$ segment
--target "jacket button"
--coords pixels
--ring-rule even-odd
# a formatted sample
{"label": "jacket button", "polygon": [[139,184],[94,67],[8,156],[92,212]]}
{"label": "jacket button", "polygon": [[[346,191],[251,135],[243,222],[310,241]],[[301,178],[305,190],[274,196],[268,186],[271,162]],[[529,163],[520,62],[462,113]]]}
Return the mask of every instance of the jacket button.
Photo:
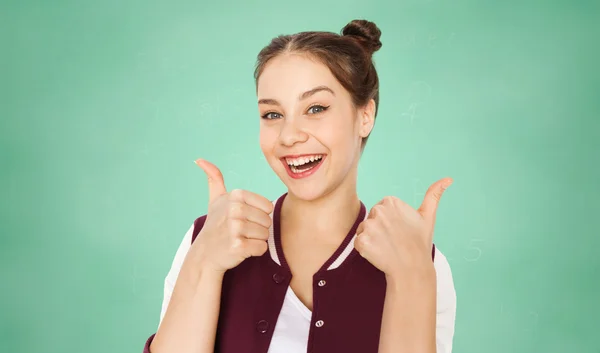
{"label": "jacket button", "polygon": [[326,282],[325,280],[321,280],[318,282],[318,286],[321,287],[325,286]]}
{"label": "jacket button", "polygon": [[256,327],[257,331],[264,334],[265,333],[266,333],[269,327],[269,323],[265,320],[261,320],[257,323]]}
{"label": "jacket button", "polygon": [[274,282],[278,284],[282,283],[285,279],[285,276],[279,273],[275,273],[272,277]]}
{"label": "jacket button", "polygon": [[324,321],[322,320],[318,320],[315,324],[316,327],[322,327],[324,325]]}

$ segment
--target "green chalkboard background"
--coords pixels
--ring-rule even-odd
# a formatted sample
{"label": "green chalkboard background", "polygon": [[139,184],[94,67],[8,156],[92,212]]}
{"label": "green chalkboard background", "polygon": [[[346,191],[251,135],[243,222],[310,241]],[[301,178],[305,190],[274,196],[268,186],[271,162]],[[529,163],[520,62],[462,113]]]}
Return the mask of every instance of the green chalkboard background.
{"label": "green chalkboard background", "polygon": [[177,246],[194,219],[206,212],[207,192],[205,175],[192,161],[203,156],[222,168],[228,187],[249,189],[274,199],[286,190],[263,159],[258,144],[258,116],[252,73],[257,52],[274,36],[306,30],[338,31],[353,18],[371,19],[381,28],[383,48],[374,55],[381,79],[381,104],[378,120],[360,165],[359,193],[368,208],[385,195],[395,195],[418,207],[428,184],[448,175],[456,180],[440,204],[435,240],[452,265],[458,299],[454,353],[600,352],[598,344],[600,285],[599,233],[600,137],[600,6],[598,1],[494,1],[450,0],[361,1],[3,1],[0,7],[0,276],[1,283],[0,346],[2,352],[50,352],[71,353],[140,352],[147,337],[157,329],[164,280]]}

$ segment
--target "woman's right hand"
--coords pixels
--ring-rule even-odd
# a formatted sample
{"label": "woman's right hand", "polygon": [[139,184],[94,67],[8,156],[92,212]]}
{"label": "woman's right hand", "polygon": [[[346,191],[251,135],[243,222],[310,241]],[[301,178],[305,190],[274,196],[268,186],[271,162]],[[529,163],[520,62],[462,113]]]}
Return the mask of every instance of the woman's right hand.
{"label": "woman's right hand", "polygon": [[190,252],[193,252],[200,266],[222,273],[239,265],[242,261],[251,256],[262,256],[268,249],[267,241],[272,220],[269,215],[273,210],[273,203],[263,196],[244,190],[237,189],[227,193],[221,171],[215,165],[205,160],[199,159],[195,162],[207,174],[209,191],[209,201],[207,217],[204,225],[191,247]]}

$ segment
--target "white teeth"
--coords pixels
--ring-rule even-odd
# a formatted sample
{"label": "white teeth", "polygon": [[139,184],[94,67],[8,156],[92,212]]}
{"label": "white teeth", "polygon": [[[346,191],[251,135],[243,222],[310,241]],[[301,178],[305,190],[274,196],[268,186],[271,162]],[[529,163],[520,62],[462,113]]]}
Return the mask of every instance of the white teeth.
{"label": "white teeth", "polygon": [[[286,161],[289,166],[298,167],[310,162],[318,161],[318,160],[322,159],[323,155],[312,155],[308,156],[305,156],[297,158],[291,159],[293,158],[286,158]],[[302,170],[297,171],[300,172],[304,170]]]}

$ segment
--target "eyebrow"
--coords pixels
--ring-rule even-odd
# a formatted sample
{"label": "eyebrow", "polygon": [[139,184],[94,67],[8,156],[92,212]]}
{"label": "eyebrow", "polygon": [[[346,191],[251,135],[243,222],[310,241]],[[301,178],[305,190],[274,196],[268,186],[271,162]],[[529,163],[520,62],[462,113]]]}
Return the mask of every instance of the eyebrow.
{"label": "eyebrow", "polygon": [[[301,100],[307,99],[309,97],[321,91],[326,91],[330,92],[334,97],[336,95],[335,94],[333,90],[326,86],[322,85],[323,86],[318,86],[305,92],[300,95],[298,99]],[[273,99],[266,98],[264,99],[259,99],[258,104],[278,105],[279,106],[281,105],[277,100]]]}

